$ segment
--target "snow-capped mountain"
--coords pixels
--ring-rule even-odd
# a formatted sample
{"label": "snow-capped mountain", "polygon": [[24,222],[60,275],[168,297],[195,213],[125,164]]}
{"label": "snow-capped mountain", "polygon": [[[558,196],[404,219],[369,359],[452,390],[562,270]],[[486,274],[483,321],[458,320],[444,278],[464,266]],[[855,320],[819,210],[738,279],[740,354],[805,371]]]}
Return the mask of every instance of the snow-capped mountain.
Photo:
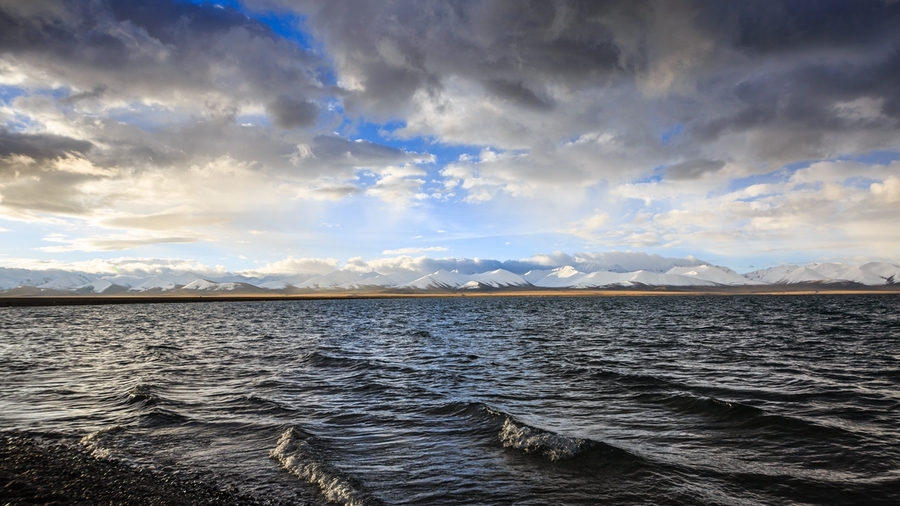
{"label": "snow-capped mountain", "polygon": [[156,289],[167,290],[171,290],[179,287],[183,287],[194,281],[201,279],[200,276],[190,272],[179,274],[163,274],[155,276],[132,288],[140,291]]}
{"label": "snow-capped mountain", "polygon": [[401,286],[418,278],[418,273],[406,272],[408,273],[378,274],[374,276],[362,276],[359,280],[341,285],[341,288],[348,289],[353,289],[379,287],[385,288]]}
{"label": "snow-capped mountain", "polygon": [[471,281],[468,277],[455,272],[450,272],[442,269],[433,273],[421,277],[415,280],[400,286],[400,288],[427,289],[454,289],[463,285]]}
{"label": "snow-capped mountain", "polygon": [[99,279],[80,286],[76,290],[81,293],[92,293],[99,294],[103,293],[122,292],[127,291],[129,288],[115,284],[106,279]]}
{"label": "snow-capped mountain", "polygon": [[709,281],[718,285],[755,285],[762,284],[760,281],[751,279],[740,275],[728,268],[719,266],[702,265],[693,267],[675,267],[669,270],[666,274],[679,275],[699,280]]}
{"label": "snow-capped mountain", "polygon": [[226,281],[222,282],[211,281],[206,279],[197,279],[182,287],[180,291],[187,292],[258,292],[263,290],[261,287],[243,282]]}
{"label": "snow-capped mountain", "polygon": [[569,265],[548,271],[529,271],[524,277],[537,287],[552,288],[590,288],[648,286],[718,286],[755,284],[756,282],[743,277],[727,268],[704,265],[686,267],[678,266],[670,268],[667,272],[661,273],[645,270],[629,272],[597,271],[588,273],[580,272]]}
{"label": "snow-capped mountain", "polygon": [[427,289],[475,289],[487,287],[494,288],[521,286],[530,286],[529,282],[522,277],[504,269],[497,270],[476,274],[468,275],[442,270],[426,275],[400,286],[400,288]]}
{"label": "snow-capped mountain", "polygon": [[281,280],[274,280],[272,281],[263,282],[257,285],[260,288],[268,290],[284,290],[292,286],[285,281]]}
{"label": "snow-capped mountain", "polygon": [[869,286],[874,286],[900,283],[900,266],[886,262],[872,262],[861,265],[830,263],[814,263],[806,266],[784,265],[756,271],[745,274],[746,278],[768,284],[825,283],[857,283]]}
{"label": "snow-capped mountain", "polygon": [[344,285],[350,285],[360,282],[369,277],[375,277],[378,273],[367,273],[364,275],[354,271],[337,270],[324,275],[315,276],[301,283],[295,284],[296,288],[307,289],[331,289],[340,288]]}
{"label": "snow-capped mountain", "polygon": [[535,280],[532,284],[539,287],[551,288],[572,287],[576,285],[581,278],[586,274],[578,271],[574,267],[568,266],[564,266],[552,270],[545,276]]}
{"label": "snow-capped mountain", "polygon": [[[440,269],[431,272],[403,269],[383,272],[342,269],[319,275],[304,273],[268,276],[260,278],[228,273],[217,276],[202,275],[191,272],[169,272],[150,275],[119,274],[103,276],[89,273],[58,270],[41,271],[15,268],[0,268],[0,291],[26,288],[50,293],[64,291],[83,294],[138,293],[147,291],[160,292],[179,290],[191,292],[243,292],[309,290],[471,290],[516,287],[546,289],[592,289],[626,287],[701,287],[724,286],[852,283],[863,286],[877,286],[900,284],[900,266],[887,262],[872,262],[860,265],[835,263],[817,263],[806,265],[782,265],[741,275],[726,267],[702,263],[695,265],[673,265],[669,262],[667,270],[640,269],[624,272],[617,263],[614,270],[602,269],[583,271],[569,264],[549,269],[533,269],[520,273],[502,268],[479,272]],[[484,264],[495,268],[499,261]],[[653,268],[663,264],[655,262]]]}
{"label": "snow-capped mountain", "polygon": [[189,283],[182,288],[182,290],[207,291],[233,291],[245,284],[232,282],[215,282],[202,279],[198,279]]}
{"label": "snow-capped mountain", "polygon": [[531,284],[522,277],[507,270],[503,269],[499,269],[479,274],[470,275],[470,281],[467,283],[475,282],[482,286],[495,288],[517,286],[527,286]]}
{"label": "snow-capped mountain", "polygon": [[[642,270],[635,272],[618,274],[620,280],[616,283],[611,283],[604,286],[614,286],[616,285],[625,287],[644,286],[716,286],[716,283],[702,279],[694,278],[678,274],[660,274]],[[578,287],[589,288],[579,283]]]}
{"label": "snow-capped mountain", "polygon": [[22,286],[25,287],[35,287],[49,283],[56,279],[69,276],[74,273],[56,269],[48,270],[35,270],[16,268],[0,268],[0,290],[6,290]]}
{"label": "snow-capped mountain", "polygon": [[38,286],[37,288],[47,289],[64,290],[74,289],[91,283],[95,280],[94,279],[82,274],[71,274],[59,277]]}

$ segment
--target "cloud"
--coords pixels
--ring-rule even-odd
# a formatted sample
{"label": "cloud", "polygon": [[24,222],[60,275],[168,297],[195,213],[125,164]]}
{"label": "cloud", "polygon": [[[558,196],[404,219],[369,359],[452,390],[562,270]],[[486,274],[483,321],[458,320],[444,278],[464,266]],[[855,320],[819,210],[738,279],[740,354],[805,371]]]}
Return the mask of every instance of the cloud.
{"label": "cloud", "polygon": [[252,277],[260,277],[272,275],[297,274],[326,274],[335,270],[340,266],[340,262],[335,259],[301,258],[288,257],[288,258],[259,267],[237,272],[241,274]]}
{"label": "cloud", "polygon": [[57,158],[74,154],[86,154],[94,147],[91,142],[83,140],[48,134],[26,134],[13,132],[0,127],[0,157],[5,158],[17,155],[40,161]]}
{"label": "cloud", "polygon": [[472,274],[503,268],[503,263],[496,260],[457,258],[440,258],[436,259],[423,256],[414,257],[407,255],[397,257],[376,259],[365,261],[360,257],[351,259],[345,267],[351,270],[366,272],[374,271],[382,274],[415,273],[422,275],[432,273],[442,269],[449,271],[455,270],[463,274]]}
{"label": "cloud", "polygon": [[638,270],[648,270],[654,272],[664,272],[675,266],[688,266],[699,265],[709,263],[690,256],[685,258],[675,258],[641,252],[621,252],[617,251],[605,252],[584,252],[571,254],[558,251],[550,254],[539,254],[519,261],[523,264],[545,269],[554,268],[569,265],[583,272],[607,271],[620,272],[630,272]]}
{"label": "cloud", "polygon": [[622,196],[654,196],[643,203],[648,210],[606,228],[603,238],[606,243],[616,241],[636,248],[651,238],[657,245],[670,247],[682,244],[704,244],[708,249],[724,253],[743,251],[826,249],[890,256],[897,253],[891,238],[900,232],[895,216],[897,211],[900,162],[878,165],[839,161],[815,163],[796,171],[789,177],[767,183],[754,184],[709,197],[702,187],[699,193],[682,185],[695,185],[693,181],[647,183],[643,189],[635,189],[636,185],[626,185],[616,190]]}
{"label": "cloud", "polygon": [[111,0],[107,2],[55,3],[55,8],[37,12],[4,7],[0,43],[9,62],[26,76],[24,86],[42,86],[50,77],[82,91],[69,95],[69,103],[85,98],[157,100],[185,107],[191,102],[226,101],[239,108],[241,101],[267,102],[262,98],[283,95],[297,99],[297,94],[306,95],[321,86],[314,69],[321,63],[318,57],[279,38],[267,27],[231,9],[217,9],[212,4],[200,5],[171,1]]}
{"label": "cloud", "polygon": [[320,110],[316,103],[310,101],[293,99],[289,97],[281,96],[266,106],[266,110],[272,117],[275,124],[282,128],[308,127],[316,124]]}
{"label": "cloud", "polygon": [[[429,274],[439,270],[456,271],[463,274],[473,274],[502,269],[521,274],[534,269],[551,269],[570,265],[583,272],[590,272],[611,270],[619,272],[635,271],[642,269],[657,272],[664,272],[675,266],[690,266],[708,263],[690,256],[685,258],[674,258],[640,252],[585,252],[570,254],[559,252],[540,254],[520,260],[506,260],[459,258],[432,258],[424,256],[415,257],[405,254],[397,257],[366,260],[361,257],[349,258],[342,270],[358,272],[374,272],[385,274],[411,273],[421,275]],[[270,264],[265,267],[239,272],[247,276],[286,275],[301,273],[312,274],[323,274],[337,270],[340,265],[335,259],[296,259],[290,257],[282,261]]]}
{"label": "cloud", "polygon": [[871,183],[870,190],[876,200],[889,204],[900,203],[900,177],[899,177],[893,175],[886,178],[883,182],[877,183]]}
{"label": "cloud", "polygon": [[101,84],[96,86],[95,86],[93,90],[76,93],[63,98],[59,99],[62,104],[73,104],[80,101],[97,98],[101,97],[109,88],[105,85]]}
{"label": "cloud", "polygon": [[408,255],[421,253],[434,252],[441,252],[449,250],[447,247],[414,247],[404,248],[389,250],[385,250],[381,253],[384,255]]}
{"label": "cloud", "polygon": [[[150,246],[154,240],[222,239],[219,245],[245,239],[250,230],[273,230],[256,241],[268,247],[317,243],[327,231],[335,240],[358,231],[347,216],[365,216],[378,229],[366,250],[378,251],[409,236],[408,226],[489,234],[497,230],[542,231],[609,247],[697,248],[736,251],[748,243],[759,249],[840,247],[855,256],[870,247],[885,255],[897,249],[876,229],[895,230],[888,218],[897,205],[897,169],[886,161],[900,153],[900,37],[900,4],[873,0],[816,4],[793,1],[726,3],[703,0],[570,2],[412,2],[246,0],[235,8],[170,0],[34,1],[0,3],[0,217],[84,231],[52,250]],[[289,11],[311,43],[284,37],[262,22]],[[319,223],[344,223],[326,231]]]}
{"label": "cloud", "polygon": [[609,222],[610,218],[606,213],[597,213],[584,219],[569,223],[564,232],[565,233],[589,240],[596,240],[598,229],[600,229]]}
{"label": "cloud", "polygon": [[490,93],[507,100],[519,106],[536,110],[548,110],[553,108],[552,99],[540,97],[533,91],[528,88],[521,82],[512,82],[501,79],[491,79],[484,82],[485,87]]}
{"label": "cloud", "polygon": [[9,268],[18,268],[34,270],[60,270],[105,275],[122,275],[145,276],[170,273],[183,273],[188,271],[203,275],[220,275],[226,272],[224,268],[220,266],[210,267],[198,261],[175,258],[126,257],[68,262],[56,260],[41,260],[21,258],[14,258],[0,259],[0,265]]}
{"label": "cloud", "polygon": [[221,225],[228,222],[226,218],[219,216],[195,216],[189,212],[179,212],[175,211],[145,215],[120,215],[99,220],[103,226],[114,228],[133,229],[156,230],[162,231],[194,226],[204,226]]}
{"label": "cloud", "polygon": [[64,238],[57,234],[48,235],[44,240],[61,244],[57,246],[51,246],[36,248],[40,251],[51,253],[61,253],[77,251],[89,252],[104,251],[116,251],[130,249],[143,246],[162,244],[186,244],[213,239],[207,236],[199,235],[170,236],[166,235],[154,235],[132,233],[94,237]]}
{"label": "cloud", "polygon": [[715,172],[723,168],[726,162],[715,160],[691,160],[677,163],[671,166],[666,169],[666,177],[675,180],[692,180],[701,178],[706,174]]}
{"label": "cloud", "polygon": [[[334,58],[347,90],[350,109],[406,119],[398,135],[431,136],[445,141],[508,150],[523,150],[527,163],[510,171],[523,189],[551,178],[565,166],[578,168],[562,176],[584,186],[626,177],[638,178],[666,165],[671,179],[707,177],[729,163],[748,171],[805,160],[829,158],[897,147],[900,94],[888,84],[897,76],[900,36],[893,28],[900,19],[900,5],[873,0],[812,6],[797,2],[723,4],[715,2],[491,2],[490,6],[470,1],[449,6],[433,2],[397,2],[377,4],[366,2],[305,2],[300,9]],[[563,147],[568,141],[599,127],[628,151],[621,161],[610,158],[608,148],[597,144],[583,145],[577,159]],[[474,203],[489,199],[499,191],[528,196],[483,169],[480,184],[473,183],[463,197]],[[298,4],[268,0],[256,4],[294,9]],[[679,134],[671,138],[659,132],[679,125]]]}

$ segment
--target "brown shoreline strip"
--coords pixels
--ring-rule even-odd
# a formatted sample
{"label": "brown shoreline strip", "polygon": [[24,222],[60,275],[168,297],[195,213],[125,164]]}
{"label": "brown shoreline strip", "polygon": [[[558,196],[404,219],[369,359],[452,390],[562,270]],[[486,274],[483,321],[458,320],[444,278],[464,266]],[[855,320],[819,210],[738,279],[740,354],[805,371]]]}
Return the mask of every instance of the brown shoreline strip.
{"label": "brown shoreline strip", "polygon": [[765,295],[857,295],[900,294],[900,285],[888,285],[876,287],[856,286],[769,285],[765,286],[713,287],[662,287],[642,289],[505,289],[474,291],[430,291],[412,292],[390,291],[327,291],[302,293],[244,294],[220,294],[200,295],[177,293],[153,295],[17,295],[13,296],[0,294],[0,307],[131,304],[269,301],[416,298],[511,297],[623,297]]}
{"label": "brown shoreline strip", "polygon": [[114,504],[143,506],[192,505],[202,506],[223,505],[261,505],[274,503],[230,490],[224,490],[195,478],[185,478],[178,475],[136,468],[92,457],[80,446],[24,435],[0,435],[0,504],[18,505],[35,504],[77,504],[81,505]]}

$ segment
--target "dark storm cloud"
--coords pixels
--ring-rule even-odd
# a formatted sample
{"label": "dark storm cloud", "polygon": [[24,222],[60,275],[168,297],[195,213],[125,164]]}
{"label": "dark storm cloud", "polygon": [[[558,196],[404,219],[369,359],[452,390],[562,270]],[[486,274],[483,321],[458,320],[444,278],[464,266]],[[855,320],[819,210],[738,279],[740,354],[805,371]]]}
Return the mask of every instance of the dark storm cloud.
{"label": "dark storm cloud", "polygon": [[70,215],[80,215],[88,213],[91,207],[83,198],[79,185],[100,178],[95,174],[73,172],[64,169],[72,160],[83,160],[83,156],[93,150],[92,142],[45,134],[20,134],[0,129],[0,208],[16,214],[37,212]]}
{"label": "dark storm cloud", "polygon": [[267,105],[266,110],[273,119],[274,124],[279,127],[288,129],[298,127],[306,127],[315,125],[320,111],[318,105],[312,102],[296,100],[282,96]]}
{"label": "dark storm cloud", "polygon": [[689,180],[698,179],[705,174],[718,171],[726,164],[722,161],[712,160],[690,160],[672,165],[666,169],[666,177],[670,179],[679,180]]}
{"label": "dark storm cloud", "polygon": [[[579,130],[615,125],[623,141],[639,146],[654,141],[647,133],[648,123],[686,125],[681,144],[674,143],[668,148],[677,159],[686,157],[679,150],[698,142],[700,148],[724,137],[754,131],[778,131],[783,143],[769,155],[764,145],[754,146],[758,158],[773,157],[781,162],[829,155],[836,136],[846,139],[841,149],[857,152],[897,147],[900,104],[900,3],[877,0],[787,0],[767,2],[673,1],[465,1],[331,2],[312,0],[255,0],[258,6],[290,8],[309,16],[309,22],[348,79],[361,87],[346,100],[359,110],[402,117],[415,103],[416,93],[439,94],[453,78],[481,83],[487,95],[549,116],[566,115],[574,135]],[[632,82],[640,92],[629,100],[644,103],[646,118],[636,115],[611,117],[571,110],[544,90],[562,86],[569,92],[587,89],[602,90]],[[598,111],[622,108],[599,97],[593,107]],[[863,99],[872,102],[865,111],[841,104]]]}
{"label": "dark storm cloud", "polygon": [[99,167],[183,171],[225,156],[262,175],[288,175],[304,182],[331,176],[339,192],[359,167],[414,162],[410,152],[322,133],[345,125],[342,111],[372,121],[391,117],[407,124],[396,135],[420,135],[441,143],[492,147],[498,161],[470,163],[473,177],[460,176],[460,193],[481,183],[517,188],[561,182],[588,187],[602,181],[631,181],[664,166],[669,180],[728,178],[731,170],[774,170],[780,164],[899,148],[900,125],[900,4],[877,0],[736,2],[693,0],[542,1],[400,0],[391,2],[303,0],[248,0],[249,8],[294,10],[309,28],[316,50],[306,49],[234,9],[169,0],[105,0],[20,2],[0,0],[0,66],[21,79],[26,95],[5,101],[24,120],[5,118],[8,130],[27,123],[83,139],[2,137],[7,153],[46,153],[47,160],[79,152]]}
{"label": "dark storm cloud", "polygon": [[388,112],[403,105],[418,89],[438,90],[448,76],[460,75],[483,81],[491,92],[530,107],[548,108],[548,102],[523,83],[525,78],[540,73],[577,78],[604,76],[619,71],[619,49],[613,44],[613,34],[597,17],[623,9],[631,9],[628,2],[609,4],[589,2],[562,9],[549,2],[400,2],[388,4],[359,1],[344,2],[282,2],[284,6],[293,7],[310,16],[316,32],[339,57],[340,62],[363,83],[364,88],[357,98],[369,107]]}
{"label": "dark storm cloud", "polygon": [[207,36],[225,32],[237,27],[249,30],[261,36],[269,36],[269,28],[252,21],[245,16],[231,9],[217,8],[211,4],[200,5],[184,2],[149,0],[109,0],[109,8],[117,19],[130,21],[144,28],[153,37],[167,44],[180,45],[188,33],[184,30],[189,28],[191,37]]}
{"label": "dark storm cloud", "polygon": [[[62,108],[70,125],[85,141],[49,135],[24,135],[0,130],[0,150],[6,154],[19,154],[42,160],[79,152],[100,167],[120,167],[125,171],[166,170],[175,174],[226,156],[268,176],[289,168],[291,177],[310,181],[324,174],[334,177],[351,177],[356,164],[369,165],[409,161],[410,156],[402,151],[339,139],[313,141],[316,132],[291,131],[297,127],[314,128],[318,120],[332,114],[321,103],[340,92],[321,80],[328,63],[322,57],[274,33],[271,28],[232,9],[167,0],[105,0],[74,2],[45,0],[27,5],[7,0],[0,0],[0,61],[26,77],[19,87],[32,94],[14,98],[9,103],[37,126],[46,118],[55,121]],[[281,131],[250,123],[238,125],[243,110],[264,111]],[[51,185],[49,172],[35,185],[44,187],[49,198],[70,199],[53,193],[71,191],[72,184]],[[316,158],[293,164],[290,158],[300,144],[315,145]],[[69,95],[51,101],[45,97],[50,85]],[[126,118],[109,116],[122,113],[123,103],[128,109]],[[81,174],[71,177],[89,179],[93,176]],[[34,165],[26,170],[44,170]]]}
{"label": "dark storm cloud", "polygon": [[86,154],[93,146],[91,142],[59,136],[43,134],[22,134],[0,129],[0,157],[8,157],[12,155],[22,155],[39,161],[64,156],[71,153]]}
{"label": "dark storm cloud", "polygon": [[790,0],[765,2],[705,2],[701,11],[701,23],[713,30],[717,27],[736,47],[757,53],[778,53],[788,50],[799,50],[812,47],[837,48],[858,45],[878,44],[888,37],[896,37],[896,27],[900,17],[895,2],[882,0],[824,0],[818,1]]}
{"label": "dark storm cloud", "polygon": [[60,99],[60,102],[66,104],[72,104],[82,100],[97,98],[101,97],[108,89],[106,85],[98,85],[92,90],[74,94],[64,98]]}
{"label": "dark storm cloud", "polygon": [[524,86],[522,82],[511,82],[500,79],[493,79],[485,82],[486,88],[492,93],[500,97],[511,101],[521,106],[536,110],[547,110],[552,109],[553,105],[551,100],[540,97],[533,91]]}
{"label": "dark storm cloud", "polygon": [[270,28],[231,9],[166,0],[109,0],[85,2],[59,2],[56,9],[25,16],[22,11],[0,3],[0,56],[6,56],[17,68],[40,69],[43,74],[83,91],[77,92],[66,101],[105,96],[125,99],[194,100],[198,104],[224,102],[237,109],[248,103],[263,104],[280,95],[296,103],[323,98],[323,86],[319,76],[324,63],[318,56],[274,34]]}

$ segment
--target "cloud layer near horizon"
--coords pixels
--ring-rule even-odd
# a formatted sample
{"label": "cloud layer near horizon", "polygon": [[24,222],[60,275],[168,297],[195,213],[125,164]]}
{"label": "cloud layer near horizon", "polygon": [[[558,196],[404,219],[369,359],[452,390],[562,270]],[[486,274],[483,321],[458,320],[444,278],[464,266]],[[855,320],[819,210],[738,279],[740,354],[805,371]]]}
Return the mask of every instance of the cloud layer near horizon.
{"label": "cloud layer near horizon", "polygon": [[900,257],[900,51],[900,2],[866,1],[730,3],[697,1],[411,2],[248,0],[233,8],[168,0],[0,1],[0,218],[5,238],[22,243],[38,258],[117,254],[121,250],[186,257],[246,254],[272,264],[283,259],[447,251],[455,256],[498,255],[496,251],[472,251],[493,236],[517,249],[509,257],[526,257],[553,241],[566,241],[567,249],[635,249],[783,261],[785,252],[800,251],[809,257]]}
{"label": "cloud layer near horizon", "polygon": [[180,274],[188,272],[215,277],[230,276],[244,276],[254,278],[265,278],[269,276],[312,275],[326,274],[339,270],[360,273],[374,272],[380,274],[414,273],[420,275],[430,274],[439,270],[454,271],[467,275],[502,269],[518,274],[523,274],[531,270],[545,270],[568,266],[574,267],[585,273],[600,271],[629,272],[640,270],[663,272],[675,266],[690,266],[710,263],[693,257],[675,258],[640,252],[582,252],[573,254],[556,252],[548,254],[541,254],[519,260],[506,260],[469,258],[413,256],[405,255],[365,260],[361,257],[355,257],[343,262],[336,259],[290,257],[255,268],[231,272],[222,265],[210,266],[192,260],[130,257],[126,257],[76,262],[38,261],[23,259],[1,262],[0,267],[36,271],[61,271],[94,274],[141,276],[160,274]]}

